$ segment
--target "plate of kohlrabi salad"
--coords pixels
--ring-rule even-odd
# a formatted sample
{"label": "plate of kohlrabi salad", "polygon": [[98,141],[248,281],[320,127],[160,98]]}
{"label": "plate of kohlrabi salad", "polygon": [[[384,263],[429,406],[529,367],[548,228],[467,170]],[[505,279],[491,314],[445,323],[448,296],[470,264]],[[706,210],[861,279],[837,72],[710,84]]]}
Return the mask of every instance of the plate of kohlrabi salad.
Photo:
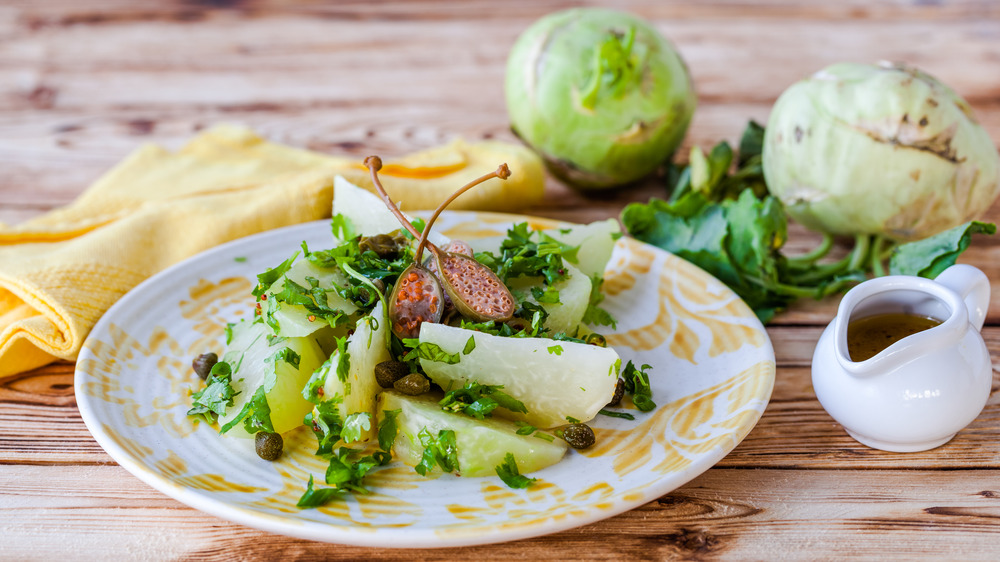
{"label": "plate of kohlrabi salad", "polygon": [[[356,545],[414,547],[482,544],[551,533],[615,515],[665,494],[710,468],[745,437],[766,407],[774,380],[774,356],[766,332],[746,305],[719,281],[670,254],[623,236],[615,219],[580,226],[515,215],[446,211],[445,206],[478,181],[463,187],[436,211],[406,214],[380,189],[378,159],[369,159],[375,194],[336,178],[332,219],[255,235],[206,252],[150,278],[118,302],[94,328],[77,362],[76,391],[82,415],[98,442],[128,471],[180,502],[234,522],[302,538]],[[503,166],[479,181],[501,181],[507,173]]]}

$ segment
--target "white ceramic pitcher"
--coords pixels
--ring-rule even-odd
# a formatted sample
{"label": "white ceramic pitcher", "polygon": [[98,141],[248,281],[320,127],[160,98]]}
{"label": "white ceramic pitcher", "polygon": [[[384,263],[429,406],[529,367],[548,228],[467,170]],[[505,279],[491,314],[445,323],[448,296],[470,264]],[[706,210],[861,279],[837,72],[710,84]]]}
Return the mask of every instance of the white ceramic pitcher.
{"label": "white ceramic pitcher", "polygon": [[[992,368],[989,353],[980,333],[989,304],[990,286],[986,275],[977,268],[967,265],[953,265],[933,280],[911,276],[889,276],[872,279],[856,286],[844,296],[835,319],[822,334],[814,353],[812,368],[813,387],[821,405],[858,441],[873,448],[898,452],[922,451],[942,445],[979,415],[989,396],[992,382]],[[942,320],[941,324],[899,340],[868,360],[856,362],[851,360],[847,345],[848,324],[854,320],[885,313],[902,313],[933,317]]]}

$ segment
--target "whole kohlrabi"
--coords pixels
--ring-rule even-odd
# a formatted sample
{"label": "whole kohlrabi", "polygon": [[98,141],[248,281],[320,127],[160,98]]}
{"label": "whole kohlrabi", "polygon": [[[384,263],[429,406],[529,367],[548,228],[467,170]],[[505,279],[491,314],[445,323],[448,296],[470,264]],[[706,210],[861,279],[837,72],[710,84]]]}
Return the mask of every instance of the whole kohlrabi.
{"label": "whole kohlrabi", "polygon": [[947,86],[913,67],[885,63],[878,65],[835,64],[788,88],[775,103],[766,130],[763,153],[764,173],[769,190],[781,199],[791,216],[808,227],[832,234],[877,234],[899,241],[922,239],[975,218],[988,208],[1000,190],[1000,157],[990,137],[976,121],[968,104]]}
{"label": "whole kohlrabi", "polygon": [[697,102],[687,70],[678,53],[653,27],[634,15],[605,9],[581,8],[556,12],[537,21],[518,38],[508,58],[506,81],[507,106],[514,131],[544,158],[554,173],[579,188],[604,188],[625,184],[647,175],[668,159],[683,139]]}

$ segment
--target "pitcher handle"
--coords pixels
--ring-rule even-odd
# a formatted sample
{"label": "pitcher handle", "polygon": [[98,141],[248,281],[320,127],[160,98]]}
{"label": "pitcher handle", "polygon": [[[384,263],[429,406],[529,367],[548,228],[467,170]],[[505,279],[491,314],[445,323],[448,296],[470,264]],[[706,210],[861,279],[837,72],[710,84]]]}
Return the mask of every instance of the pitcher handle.
{"label": "pitcher handle", "polygon": [[964,301],[968,310],[969,321],[977,330],[981,330],[985,320],[990,300],[990,283],[986,274],[974,266],[963,264],[957,264],[948,268],[938,275],[935,281],[957,293]]}

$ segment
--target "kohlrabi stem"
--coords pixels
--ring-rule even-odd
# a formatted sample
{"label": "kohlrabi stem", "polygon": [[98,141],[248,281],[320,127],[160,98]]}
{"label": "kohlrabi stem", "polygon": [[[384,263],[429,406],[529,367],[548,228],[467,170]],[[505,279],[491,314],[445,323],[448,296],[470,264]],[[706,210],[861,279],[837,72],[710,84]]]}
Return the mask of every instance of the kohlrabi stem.
{"label": "kohlrabi stem", "polygon": [[[428,241],[428,235],[434,222],[435,222],[443,210],[449,205],[458,197],[470,189],[486,181],[495,177],[505,180],[510,176],[510,170],[505,162],[495,171],[484,175],[475,179],[459,189],[440,204],[426,223],[420,236],[419,241],[414,256],[414,263],[420,263],[423,249],[425,245],[430,245]],[[431,249],[437,254],[436,248],[431,245]]]}
{"label": "kohlrabi stem", "polygon": [[831,234],[824,234],[822,242],[815,248],[808,253],[797,256],[791,257],[787,259],[787,265],[791,268],[807,268],[811,267],[813,263],[827,255],[833,246],[834,238]]}
{"label": "kohlrabi stem", "polygon": [[881,236],[874,236],[874,242],[870,253],[871,253],[870,265],[873,273],[876,277],[880,277],[886,275],[882,260],[883,245],[886,240]]}
{"label": "kohlrabi stem", "polygon": [[417,239],[422,236],[405,217],[395,204],[389,197],[379,179],[377,173],[382,168],[382,160],[377,156],[369,156],[364,161],[364,165],[369,168],[373,182],[377,192],[388,208],[406,229]]}
{"label": "kohlrabi stem", "polygon": [[855,246],[851,253],[851,259],[848,266],[849,270],[854,270],[858,269],[867,261],[872,237],[868,235],[860,234],[855,236]]}

